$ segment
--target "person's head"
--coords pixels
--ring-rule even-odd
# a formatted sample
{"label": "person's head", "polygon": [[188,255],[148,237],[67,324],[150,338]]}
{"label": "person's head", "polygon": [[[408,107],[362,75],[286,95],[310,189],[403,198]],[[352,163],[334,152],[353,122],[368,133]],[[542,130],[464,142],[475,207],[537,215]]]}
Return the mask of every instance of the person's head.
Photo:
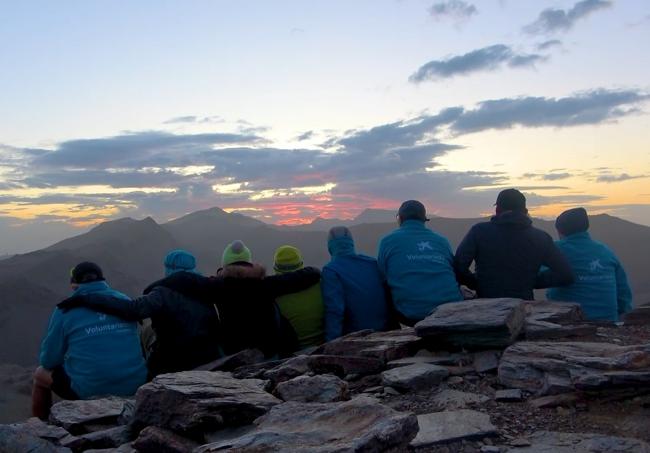
{"label": "person's head", "polygon": [[241,240],[235,240],[225,248],[222,257],[222,267],[234,265],[248,265],[252,264],[252,255],[250,251]]}
{"label": "person's head", "polygon": [[328,233],[328,250],[331,256],[352,255],[356,253],[353,237],[351,232],[346,226],[335,226],[330,229]]}
{"label": "person's head", "polygon": [[400,225],[404,222],[408,220],[415,220],[423,222],[429,221],[426,215],[426,209],[424,205],[420,202],[416,200],[407,200],[401,204],[397,214],[398,224]]}
{"label": "person's head", "polygon": [[196,260],[193,255],[185,250],[177,249],[169,252],[164,259],[165,275],[168,276],[174,273],[183,271],[188,272],[195,272],[196,264]]}
{"label": "person's head", "polygon": [[574,234],[588,231],[589,227],[589,221],[587,212],[583,207],[576,208],[567,210],[558,216],[555,222],[555,226],[560,237],[565,237]]}
{"label": "person's head", "polygon": [[526,198],[519,190],[512,188],[510,189],[506,189],[500,192],[495,203],[496,209],[496,214],[498,215],[504,212],[512,211],[514,212],[527,213],[528,211],[526,207]]}
{"label": "person's head", "polygon": [[292,246],[285,245],[280,247],[275,251],[274,258],[274,271],[278,274],[286,273],[296,271],[302,269],[304,265],[303,259],[300,250]]}
{"label": "person's head", "polygon": [[105,280],[101,268],[97,264],[90,262],[83,262],[76,265],[70,272],[70,283],[72,288],[75,289],[82,284],[96,282]]}

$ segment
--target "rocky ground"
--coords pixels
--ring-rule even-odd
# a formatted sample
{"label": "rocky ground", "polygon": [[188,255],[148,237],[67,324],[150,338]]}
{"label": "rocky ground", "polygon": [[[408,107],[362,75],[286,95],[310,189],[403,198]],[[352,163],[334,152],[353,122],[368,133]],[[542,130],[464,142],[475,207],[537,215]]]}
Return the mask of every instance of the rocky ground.
{"label": "rocky ground", "polygon": [[316,452],[378,451],[459,452],[650,452],[650,320],[645,309],[631,317],[629,326],[586,324],[576,304],[528,303],[508,298],[447,304],[414,328],[384,333],[359,332],[326,344],[311,353],[276,362],[265,362],[258,351],[246,351],[206,365],[200,370],[164,375],[141,387],[133,400],[114,398],[55,404],[48,424],[35,419],[12,425],[0,425],[0,451],[34,451],[203,452],[226,451],[253,452],[273,451]]}

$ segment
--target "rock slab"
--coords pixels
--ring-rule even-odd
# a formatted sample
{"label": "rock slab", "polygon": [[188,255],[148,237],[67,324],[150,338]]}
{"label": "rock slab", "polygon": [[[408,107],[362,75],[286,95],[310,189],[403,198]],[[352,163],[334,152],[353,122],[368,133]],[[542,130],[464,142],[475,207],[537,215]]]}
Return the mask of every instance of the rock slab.
{"label": "rock slab", "polygon": [[449,371],[444,367],[422,363],[419,363],[411,365],[390,369],[382,373],[382,385],[389,386],[401,391],[416,391],[430,389],[440,384],[449,375]]}
{"label": "rock slab", "polygon": [[621,346],[605,343],[573,342],[521,342],[507,348],[501,358],[498,373],[499,382],[506,387],[517,388],[539,394],[539,396],[573,392],[577,390],[588,391],[595,391],[641,387],[650,387],[650,344],[643,345]]}
{"label": "rock slab", "polygon": [[199,453],[231,450],[239,452],[257,452],[288,451],[304,453],[313,452],[321,453],[330,452],[362,452],[383,451],[392,448],[403,452],[418,430],[416,415],[398,412],[377,402],[374,398],[359,397],[346,402],[332,403],[303,403],[289,402],[275,407],[266,415],[255,421],[256,429],[250,433],[236,439],[205,445],[196,450]]}
{"label": "rock slab", "polygon": [[365,330],[349,334],[324,344],[315,350],[313,354],[320,355],[335,355],[344,356],[348,355],[357,356],[370,357],[378,359],[385,363],[413,355],[419,348],[422,341],[415,333],[413,328],[406,328],[384,332],[375,332],[371,330]]}
{"label": "rock slab", "polygon": [[223,426],[236,426],[248,424],[282,401],[263,390],[266,382],[254,379],[236,379],[228,372],[188,371],[171,374],[159,375],[151,382],[141,387],[136,394],[136,405],[132,423],[138,427],[153,425],[183,434],[204,431],[213,431]]}
{"label": "rock slab", "polygon": [[490,421],[489,415],[473,410],[462,409],[455,411],[448,411],[431,413],[418,416],[419,431],[415,439],[411,442],[411,446],[415,448],[422,448],[464,440],[478,439],[496,435],[497,431],[495,427]]}
{"label": "rock slab", "polygon": [[526,447],[509,449],[508,453],[607,453],[650,453],[650,445],[640,440],[635,439],[584,433],[565,433],[544,431],[540,431],[528,437],[531,445]]}
{"label": "rock slab", "polygon": [[384,369],[384,363],[379,359],[370,357],[352,356],[324,355],[312,355],[306,356],[302,355],[288,360],[273,368],[264,372],[263,377],[270,380],[275,384],[289,380],[309,372],[316,374],[333,374],[337,376],[342,377],[353,374],[362,375],[374,374],[378,373]]}
{"label": "rock slab", "polygon": [[117,424],[119,416],[129,407],[129,400],[125,398],[115,397],[104,398],[88,400],[67,400],[58,402],[52,406],[49,419],[50,423],[64,428],[68,431],[74,434],[81,434],[87,432],[86,425],[108,425]]}
{"label": "rock slab", "polygon": [[334,375],[326,375],[306,376],[302,375],[279,384],[275,390],[275,394],[281,399],[285,401],[308,402],[315,402],[322,403],[342,401],[349,399],[347,383]]}
{"label": "rock slab", "polygon": [[499,348],[505,347],[513,343],[521,333],[524,326],[526,311],[524,302],[519,299],[500,298],[502,299],[478,299],[444,304],[437,307],[432,314],[415,325],[415,333],[421,337],[429,338],[455,346],[472,349]]}
{"label": "rock slab", "polygon": [[525,322],[524,335],[527,340],[544,340],[571,337],[576,337],[592,335],[596,333],[597,327],[595,324],[584,323],[584,314],[579,304],[570,302],[535,301],[537,302],[526,302],[527,317]]}
{"label": "rock slab", "polygon": [[32,452],[55,453],[71,453],[70,449],[65,447],[57,446],[50,442],[30,433],[29,431],[20,429],[7,425],[0,425],[0,451],[4,453],[19,453]]}
{"label": "rock slab", "polygon": [[199,446],[199,444],[189,439],[183,437],[173,432],[155,426],[151,426],[142,430],[140,434],[133,444],[133,446],[137,451],[142,452],[171,453],[189,453]]}

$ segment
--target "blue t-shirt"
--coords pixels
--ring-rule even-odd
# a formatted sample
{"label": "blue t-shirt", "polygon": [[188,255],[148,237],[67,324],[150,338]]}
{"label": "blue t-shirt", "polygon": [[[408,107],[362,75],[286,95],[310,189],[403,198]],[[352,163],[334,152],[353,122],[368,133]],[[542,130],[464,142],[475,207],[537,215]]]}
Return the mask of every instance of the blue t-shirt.
{"label": "blue t-shirt", "polygon": [[378,254],[379,269],[390,288],[394,305],[401,314],[410,319],[419,320],[429,315],[440,304],[463,300],[453,269],[453,255],[448,239],[430,230],[421,221],[409,220],[402,223],[401,227],[384,237],[380,242]]}
{"label": "blue t-shirt", "polygon": [[[72,390],[82,399],[103,395],[133,395],[139,386],[145,383],[147,372],[141,349],[136,323],[125,321],[117,317],[81,307],[64,312],[57,308],[52,314],[46,336],[41,343],[40,364],[48,370],[62,365],[70,378]],[[111,289],[105,281],[80,284],[73,295],[86,295],[99,294],[123,298],[125,303],[131,303],[130,299],[123,294]]]}
{"label": "blue t-shirt", "polygon": [[619,315],[630,310],[632,306],[632,295],[624,269],[616,256],[608,247],[601,243],[593,240],[586,231],[568,236],[556,243],[569,262],[576,276],[575,282],[571,285],[564,287],[550,288],[546,293],[549,300],[572,302],[576,302],[580,304],[587,319],[592,320],[618,321]]}

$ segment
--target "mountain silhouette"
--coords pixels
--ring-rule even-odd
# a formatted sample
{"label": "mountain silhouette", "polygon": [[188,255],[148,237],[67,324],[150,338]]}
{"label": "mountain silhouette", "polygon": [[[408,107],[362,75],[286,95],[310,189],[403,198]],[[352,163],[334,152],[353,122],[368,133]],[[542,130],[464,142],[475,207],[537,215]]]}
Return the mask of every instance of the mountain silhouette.
{"label": "mountain silhouette", "polygon": [[[265,265],[271,274],[274,249],[288,243],[301,249],[306,265],[322,266],[329,258],[326,245],[327,231],[334,223],[314,221],[308,229],[270,225],[243,215],[213,208],[195,212],[161,225],[149,217],[142,220],[127,218],[103,223],[86,233],[67,239],[41,250],[0,260],[0,341],[3,346],[0,350],[0,363],[37,364],[38,349],[53,307],[70,293],[68,272],[80,261],[95,261],[103,268],[106,278],[113,287],[131,296],[137,296],[149,283],[163,276],[162,260],[168,251],[175,248],[185,248],[197,257],[199,270],[207,275],[214,274],[220,265],[222,251],[227,244],[236,239],[242,239],[252,251],[254,260]],[[637,304],[650,302],[650,280],[647,276],[650,252],[650,228],[607,215],[590,216],[592,236],[610,246],[623,262],[628,272]],[[393,210],[367,210],[355,219],[341,223],[350,225],[359,252],[375,256],[379,239],[396,227]],[[485,219],[464,219],[432,217],[427,226],[448,237],[454,248],[472,225]],[[553,222],[535,219],[535,225],[556,237]]]}

